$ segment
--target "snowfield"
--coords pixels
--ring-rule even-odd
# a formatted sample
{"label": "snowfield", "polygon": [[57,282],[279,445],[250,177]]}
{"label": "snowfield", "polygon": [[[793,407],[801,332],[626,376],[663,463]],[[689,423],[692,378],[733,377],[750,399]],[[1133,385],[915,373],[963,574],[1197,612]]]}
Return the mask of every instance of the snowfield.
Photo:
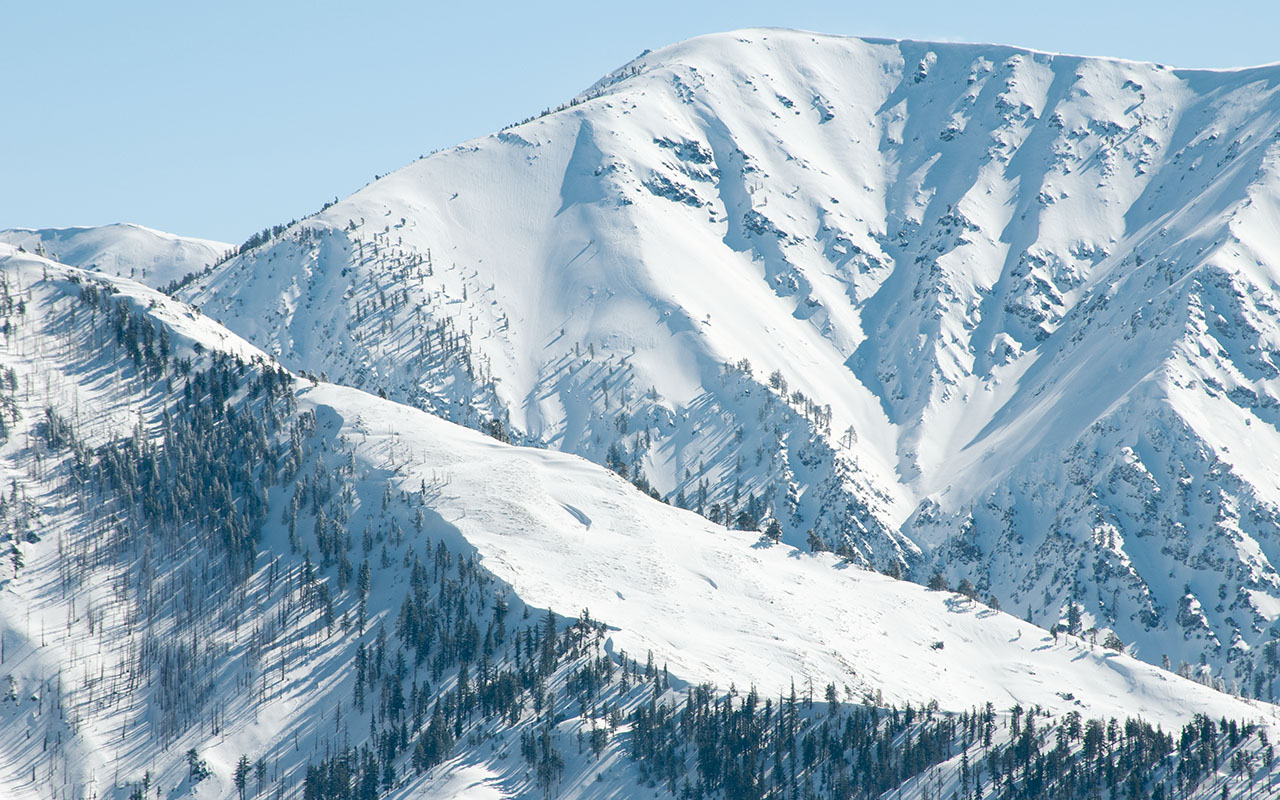
{"label": "snowfield", "polygon": [[[689,702],[703,683],[724,719],[756,689],[780,714],[794,684],[808,735],[849,714],[925,713],[902,740],[918,767],[932,735],[933,760],[889,791],[912,800],[959,795],[993,749],[1013,752],[1019,707],[1074,758],[1088,745],[1048,727],[1072,718],[1141,718],[1172,733],[1190,720],[1247,720],[1278,736],[1280,591],[1280,65],[1212,72],[982,45],[875,40],[763,29],[703,37],[640,55],[555,111],[416,161],[207,270],[234,247],[129,225],[0,233],[0,798],[124,798],[144,783],[161,797],[230,798],[237,762],[249,758],[258,790],[298,798],[316,766],[349,752],[390,796],[617,798],[644,784],[664,799],[681,791],[636,755],[645,711]],[[1204,731],[1140,779],[1169,788],[1210,747],[1193,798],[1280,792],[1267,741]],[[1000,716],[994,746],[925,727],[990,704]],[[506,711],[462,709],[499,683],[509,677]],[[967,581],[1005,610],[920,584]],[[1080,635],[1049,634],[1048,627],[1078,615]],[[169,297],[156,289],[203,271]]]}
{"label": "snowfield", "polygon": [[[355,600],[338,594],[343,629],[325,634],[318,610],[299,608],[291,584],[302,568],[275,509],[262,541],[257,570],[241,591],[211,593],[241,610],[239,624],[229,627],[223,611],[199,623],[144,619],[145,597],[130,598],[138,567],[92,555],[98,527],[68,488],[63,457],[43,443],[46,406],[60,410],[90,446],[129,438],[136,425],[158,434],[174,379],[146,378],[119,360],[125,349],[94,334],[94,317],[77,297],[84,286],[110,286],[112,298],[166,330],[177,358],[210,359],[227,352],[256,369],[272,360],[200,313],[127,279],[97,276],[8,248],[0,256],[5,298],[23,298],[19,320],[3,339],[0,366],[15,373],[17,413],[0,454],[4,482],[38,523],[38,537],[19,541],[25,564],[0,584],[0,642],[16,699],[0,703],[0,795],[17,798],[60,797],[59,790],[122,797],[147,774],[171,796],[227,797],[238,756],[263,757],[270,785],[299,786],[305,767],[336,747],[365,720],[350,707],[352,650],[394,620],[407,580],[400,553],[431,553],[434,542],[475,557],[498,580],[513,611],[550,608],[571,617],[585,610],[608,626],[602,653],[654,662],[669,671],[675,692],[701,681],[782,697],[794,682],[803,696],[833,683],[841,700],[957,710],[1041,706],[1048,715],[1136,716],[1173,730],[1196,715],[1254,721],[1279,732],[1274,706],[1233,697],[1074,637],[1060,637],[952,593],[932,591],[781,544],[770,544],[649,498],[612,472],[573,455],[505,444],[426,413],[348,387],[298,380],[296,418],[315,417],[307,457],[352,466],[353,531],[377,519],[380,541],[388,523],[408,536],[388,539],[368,597],[370,625],[363,637],[346,628]],[[207,710],[174,740],[156,737],[163,717],[145,677],[135,676],[138,635],[184,638],[193,623],[207,651],[202,668],[184,679],[210,688]],[[489,748],[464,748],[441,769],[422,776],[407,769],[392,796],[537,797],[524,769],[505,759],[515,734],[509,731]],[[565,796],[604,798],[638,780],[621,750],[612,746],[603,760],[572,758]],[[212,563],[197,550],[168,561],[159,551],[144,571],[157,596]],[[184,754],[195,747],[212,775],[199,783],[190,782]],[[407,505],[393,498],[430,498],[420,532]],[[265,633],[275,620],[289,620],[291,635],[274,644]],[[930,775],[935,782],[959,780],[955,758]],[[921,796],[939,783],[915,782],[904,796]],[[586,723],[569,720],[564,747]],[[274,488],[271,508],[288,505]]]}
{"label": "snowfield", "polygon": [[301,405],[316,409],[320,427],[351,440],[359,457],[395,475],[394,482],[407,490],[423,483],[440,485],[429,535],[460,538],[527,604],[569,612],[585,609],[611,627],[611,648],[643,659],[648,651],[684,682],[757,687],[766,696],[784,694],[791,683],[821,687],[832,681],[850,698],[874,697],[886,704],[929,704],[958,712],[993,700],[999,707],[1040,705],[1058,715],[1074,709],[1086,716],[1140,716],[1169,728],[1179,726],[1195,714],[1271,719],[1272,705],[1244,703],[1141,662],[1063,634],[1057,640],[1042,629],[949,592],[930,592],[920,585],[841,565],[828,554],[812,555],[784,545],[769,546],[746,532],[727,530],[700,517],[644,497],[622,479],[585,460],[552,451],[511,447],[430,415],[347,388],[322,384],[301,392]]}
{"label": "snowfield", "polygon": [[11,229],[0,231],[0,242],[47,256],[55,261],[110,275],[129,277],[154,288],[160,288],[212,265],[234,249],[234,245],[210,240],[180,236],[129,223],[94,227],[38,229]]}
{"label": "snowfield", "polygon": [[1280,450],[1280,240],[1275,233],[1280,200],[1280,66],[1213,72],[980,45],[885,41],[760,29],[702,37],[645,54],[611,73],[560,110],[411,163],[225,265],[181,294],[288,365],[396,399],[478,429],[497,423],[514,438],[619,466],[670,501],[719,519],[779,520],[786,543],[807,548],[810,534],[857,563],[902,567],[921,583],[938,569],[954,584],[964,577],[1046,628],[1080,605],[1088,627],[1114,631],[1146,660],[1194,672],[1203,661],[1218,681],[1274,697],[1280,660],[1267,654],[1280,634],[1280,487],[1268,453]]}

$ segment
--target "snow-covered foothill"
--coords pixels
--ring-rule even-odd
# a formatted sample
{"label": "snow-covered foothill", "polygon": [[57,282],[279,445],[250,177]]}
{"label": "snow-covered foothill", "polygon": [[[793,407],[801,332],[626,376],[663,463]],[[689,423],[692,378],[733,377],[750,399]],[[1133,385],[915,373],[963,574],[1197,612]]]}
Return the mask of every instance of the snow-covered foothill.
{"label": "snow-covered foothill", "polygon": [[234,245],[206,239],[179,236],[131,223],[119,223],[105,226],[37,229],[17,228],[0,231],[0,241],[62,263],[109,275],[128,277],[155,288],[161,288],[213,265],[234,250]]}

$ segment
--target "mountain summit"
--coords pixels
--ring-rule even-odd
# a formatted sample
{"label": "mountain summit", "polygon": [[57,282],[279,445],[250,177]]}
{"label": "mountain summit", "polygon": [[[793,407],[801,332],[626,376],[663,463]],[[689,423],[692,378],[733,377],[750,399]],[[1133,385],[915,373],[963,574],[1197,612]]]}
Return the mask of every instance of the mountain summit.
{"label": "mountain summit", "polygon": [[1280,191],[1280,67],[1202,72],[993,46],[869,40],[770,29],[703,37],[645,54],[604,78],[563,108],[410,164],[232,261],[181,293],[280,359],[512,438],[584,455],[612,467],[664,498],[729,524],[755,528],[777,519],[784,541],[834,550],[861,564],[967,581],[1045,626],[1078,608],[1088,626],[1114,630],[1149,660],[1207,664],[1269,692],[1276,664],[1261,658],[1280,608],[1277,469],[1280,323],[1273,303],[1280,252],[1274,228]]}
{"label": "mountain summit", "polygon": [[1280,67],[1201,72],[992,46],[870,40],[773,29],[703,37],[639,56],[555,110],[412,163],[299,222],[268,227],[236,249],[129,226],[0,233],[0,796],[373,799],[440,797],[928,798],[1274,795],[1280,626],[1280,235]]}

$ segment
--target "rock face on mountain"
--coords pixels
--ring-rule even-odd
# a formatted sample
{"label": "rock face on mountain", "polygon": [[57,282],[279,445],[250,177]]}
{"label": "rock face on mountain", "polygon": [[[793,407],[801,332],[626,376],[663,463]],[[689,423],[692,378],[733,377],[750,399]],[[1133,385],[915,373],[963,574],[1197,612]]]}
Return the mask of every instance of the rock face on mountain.
{"label": "rock face on mountain", "polygon": [[1023,617],[1114,631],[1146,660],[1199,665],[1264,697],[1274,691],[1280,548],[1280,319],[1275,302],[1280,263],[1280,67],[1213,72],[975,45],[859,40],[771,29],[702,37],[638,57],[558,110],[415,162],[232,260],[179,294],[287,364],[366,388],[508,438],[576,453],[608,465],[668,501],[744,528],[776,522],[783,541],[834,549],[859,563],[970,582]]}

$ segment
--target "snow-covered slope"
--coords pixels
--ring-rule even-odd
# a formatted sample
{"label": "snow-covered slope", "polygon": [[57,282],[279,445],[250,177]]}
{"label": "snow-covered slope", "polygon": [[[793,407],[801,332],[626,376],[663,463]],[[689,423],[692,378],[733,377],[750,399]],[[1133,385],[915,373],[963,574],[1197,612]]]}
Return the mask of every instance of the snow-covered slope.
{"label": "snow-covered slope", "polygon": [[1280,632],[1280,471],[1269,454],[1280,450],[1280,319],[1274,303],[1280,260],[1280,67],[1211,72],[987,46],[870,40],[753,29],[692,40],[640,56],[558,111],[408,165],[225,266],[183,295],[288,364],[413,403],[478,428],[496,424],[512,436],[614,465],[677,504],[749,525],[778,517],[787,543],[823,542],[857,561],[967,579],[1046,626],[1078,603],[1086,626],[1114,629],[1148,661],[1205,663],[1254,692],[1271,693],[1279,660],[1263,653]]}
{"label": "snow-covered slope", "polygon": [[[10,683],[0,706],[0,795],[45,798],[50,786],[121,799],[146,781],[173,796],[230,797],[235,763],[262,764],[248,785],[295,793],[316,765],[365,742],[392,767],[386,790],[403,797],[478,782],[483,792],[541,796],[541,784],[513,756],[541,730],[571,757],[559,794],[606,798],[642,780],[626,757],[628,725],[604,739],[605,758],[583,756],[582,736],[599,729],[581,688],[593,652],[617,664],[623,651],[664,666],[677,687],[700,682],[753,687],[780,698],[788,685],[833,686],[834,698],[961,710],[992,704],[1104,718],[1138,716],[1169,729],[1202,715],[1275,724],[1273,707],[1229,696],[1071,636],[1062,638],[976,603],[732,531],[647,497],[614,473],[569,454],[513,446],[353,388],[285,379],[267,356],[199,313],[133,281],[97,276],[7,248],[0,252],[0,381],[3,536],[8,550],[0,591],[0,647]],[[406,741],[474,670],[477,692],[514,658],[506,630],[539,625],[529,608],[589,613],[606,624],[595,650],[582,652],[565,630],[567,667],[542,672],[523,721],[479,722],[457,712],[457,753],[437,772],[414,770]],[[660,680],[637,675],[605,692],[622,714],[658,699]],[[430,624],[425,660],[413,661],[414,629]],[[193,749],[213,774],[197,781],[186,754]],[[960,755],[948,746],[947,781],[959,781]],[[419,711],[397,727],[397,697]],[[986,752],[977,741],[964,740],[965,759]],[[525,632],[526,665],[541,646]],[[461,612],[473,606],[485,635]]]}
{"label": "snow-covered slope", "polygon": [[[442,485],[433,509],[440,519],[425,529],[437,537],[453,529],[481,555],[481,563],[533,606],[563,609],[585,608],[612,627],[610,647],[635,654],[650,652],[684,681],[757,686],[766,696],[782,693],[791,681],[848,687],[854,697],[881,696],[886,704],[928,704],[959,711],[994,700],[1001,705],[1039,705],[1060,715],[1074,709],[1091,716],[1138,715],[1171,728],[1198,712],[1221,716],[1225,697],[1139,661],[1068,637],[1057,640],[1044,630],[956,595],[839,564],[827,554],[807,555],[785,545],[766,546],[753,535],[716,526],[694,514],[649,500],[620,478],[594,464],[553,451],[513,448],[422,412],[346,388],[323,384],[300,393],[300,404],[316,409],[318,421],[354,442],[356,455],[394,472],[393,485],[408,488],[433,480]],[[1227,716],[1240,715],[1229,703]]]}
{"label": "snow-covered slope", "polygon": [[33,253],[39,253],[62,263],[108,274],[129,277],[154,288],[160,288],[214,264],[234,249],[232,245],[215,241],[174,235],[134,224],[123,223],[96,227],[36,229],[11,229],[0,231],[0,241]]}

